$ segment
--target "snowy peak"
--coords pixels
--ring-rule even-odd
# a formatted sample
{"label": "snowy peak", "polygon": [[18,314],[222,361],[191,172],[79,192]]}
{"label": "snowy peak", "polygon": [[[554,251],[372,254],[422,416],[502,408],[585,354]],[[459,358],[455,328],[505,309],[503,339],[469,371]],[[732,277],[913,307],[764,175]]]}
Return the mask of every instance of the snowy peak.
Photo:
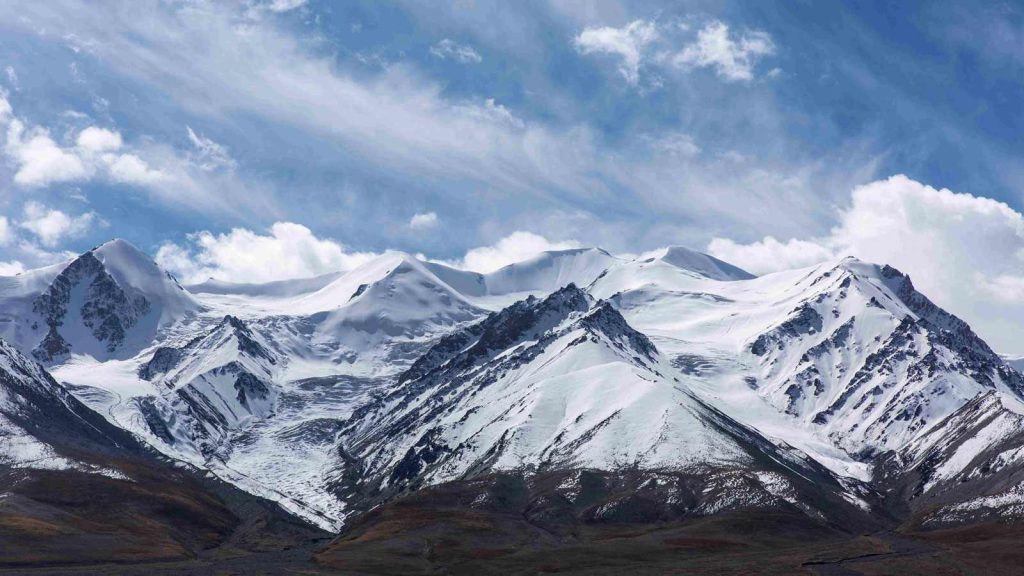
{"label": "snowy peak", "polygon": [[703,253],[679,246],[673,246],[664,249],[660,256],[655,258],[682,269],[690,271],[710,279],[723,281],[746,280],[754,278],[755,276],[735,266]]}
{"label": "snowy peak", "polygon": [[[592,468],[610,470],[631,466],[649,470],[686,470],[695,467],[749,465],[771,445],[764,439],[704,404],[667,375],[667,366],[650,340],[632,328],[608,302],[596,302],[572,283],[544,299],[528,298],[444,339],[401,376],[393,390],[355,412],[341,435],[340,453],[347,473],[339,471],[336,489],[343,498],[394,491],[495,470]],[[774,455],[798,468],[805,465],[786,456]]]}
{"label": "snowy peak", "polygon": [[749,350],[760,362],[761,393],[782,411],[825,428],[837,443],[853,452],[892,449],[903,445],[983,391],[997,389],[1015,393],[1024,390],[1024,378],[1006,365],[964,322],[941,309],[915,290],[909,278],[888,266],[881,267],[846,258],[839,263],[814,268],[799,281],[795,306],[778,322],[749,342]]}
{"label": "snowy peak", "polygon": [[365,334],[377,334],[389,337],[413,337],[480,317],[484,312],[473,304],[457,290],[436,275],[427,264],[411,256],[400,253],[390,253],[373,260],[343,275],[323,288],[294,302],[293,310],[303,314],[327,313],[321,330],[336,333],[350,328]]}
{"label": "snowy peak", "polygon": [[[390,391],[356,411],[339,434],[339,467],[331,477],[334,491],[353,509],[365,508],[407,490],[454,480],[469,480],[497,471],[528,475],[560,472],[574,478],[578,470],[603,470],[613,475],[627,469],[651,476],[650,485],[659,486],[675,475],[686,476],[697,497],[688,500],[685,512],[703,516],[717,511],[780,506],[820,518],[824,513],[803,501],[830,502],[826,514],[849,509],[855,500],[833,476],[794,449],[780,449],[759,434],[705,404],[671,375],[671,369],[648,338],[632,328],[609,302],[596,301],[573,283],[543,299],[530,297],[444,339],[413,365]],[[572,481],[566,481],[564,498],[574,498]]]}
{"label": "snowy peak", "polygon": [[[606,302],[595,303],[587,293],[571,283],[541,300],[532,296],[491,315],[483,321],[446,336],[399,377],[399,384],[422,378],[441,369],[447,372],[459,371],[489,360],[523,343],[541,342],[557,327],[563,331],[572,327],[585,327],[589,333],[601,332],[618,342],[624,340],[630,345],[636,347],[636,353],[649,358],[656,351],[648,339],[628,326],[620,314]],[[564,326],[568,320],[573,320],[569,327]]]}
{"label": "snowy peak", "polygon": [[[139,376],[156,384],[162,391],[162,397],[150,399],[139,404],[151,432],[169,444],[186,442],[204,453],[214,449],[229,431],[245,427],[255,420],[268,417],[273,413],[279,390],[273,381],[282,362],[265,338],[236,317],[227,316],[208,333],[195,338],[181,347],[158,347],[151,359],[140,367]],[[186,423],[175,432],[171,430],[180,422]]]}
{"label": "snowy peak", "polygon": [[101,358],[131,354],[151,342],[158,328],[200,310],[200,305],[168,274],[127,242],[114,240],[89,251],[57,268],[35,271],[7,279],[7,285],[0,293],[0,304],[13,316],[3,332],[24,350],[30,350],[37,359],[47,362],[58,360],[75,351]]}
{"label": "snowy peak", "polygon": [[[114,352],[125,340],[126,332],[135,326],[141,318],[151,311],[151,303],[145,296],[130,289],[126,290],[111,275],[93,252],[87,252],[70,263],[50,285],[33,303],[33,312],[41,316],[47,327],[46,336],[32,352],[39,359],[47,362],[71,352],[71,346],[62,333],[61,327],[68,323],[68,329],[64,330],[74,340],[77,332],[74,328],[79,320],[74,313],[79,312],[81,325],[101,344],[106,352]],[[77,308],[73,313],[69,319],[69,308]]]}
{"label": "snowy peak", "polygon": [[175,320],[186,314],[196,312],[200,307],[192,295],[180,285],[173,275],[159,267],[152,259],[128,242],[120,239],[115,239],[98,247],[91,251],[117,283],[125,289],[133,290],[148,299],[159,314],[160,322],[164,323]]}
{"label": "snowy peak", "polygon": [[581,286],[587,286],[611,266],[622,263],[622,260],[599,248],[583,248],[545,252],[524,261],[512,264],[484,276],[488,295],[499,295],[532,292],[550,293],[571,283]]}

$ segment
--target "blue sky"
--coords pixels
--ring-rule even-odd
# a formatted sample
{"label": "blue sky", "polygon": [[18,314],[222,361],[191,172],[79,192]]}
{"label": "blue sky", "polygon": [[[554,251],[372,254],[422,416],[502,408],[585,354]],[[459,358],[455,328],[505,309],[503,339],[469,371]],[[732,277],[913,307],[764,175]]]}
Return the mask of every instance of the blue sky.
{"label": "blue sky", "polygon": [[[999,327],[1004,310],[975,310],[979,277],[992,293],[1012,293],[1004,305],[1022,308],[1021,223],[1024,144],[1024,12],[1017,4],[996,2],[969,7],[957,2],[725,2],[581,1],[322,2],[318,0],[41,2],[0,0],[0,56],[4,161],[0,169],[0,271],[12,272],[58,260],[114,236],[127,238],[187,280],[213,275],[232,280],[300,276],[353,266],[372,254],[395,248],[484,270],[548,246],[600,245],[620,254],[680,243],[729,257],[759,273],[845,253],[902,264],[966,317]],[[940,249],[959,253],[949,270],[932,270],[924,257]],[[259,251],[289,260],[276,266],[230,260]],[[965,252],[978,231],[1001,251]],[[894,223],[883,210],[894,198],[903,217]],[[927,245],[891,246],[894,233]]]}

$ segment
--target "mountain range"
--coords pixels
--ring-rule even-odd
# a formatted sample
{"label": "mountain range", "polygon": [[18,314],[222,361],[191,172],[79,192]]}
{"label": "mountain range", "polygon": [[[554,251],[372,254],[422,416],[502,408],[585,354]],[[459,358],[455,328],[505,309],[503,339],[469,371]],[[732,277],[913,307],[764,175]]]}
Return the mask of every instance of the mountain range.
{"label": "mountain range", "polygon": [[[486,549],[504,572],[530,571],[543,561],[562,568],[557,550],[592,550],[620,526],[698,526],[709,535],[729,521],[728,538],[677,535],[651,544],[630,531],[631,545],[667,562],[665,546],[728,547],[745,528],[753,534],[743,546],[773,548],[757,530],[778,530],[793,542],[813,540],[804,570],[834,569],[826,553],[931,555],[937,544],[908,544],[903,535],[858,539],[865,534],[939,534],[1015,523],[1024,518],[1024,375],[958,318],[917,291],[909,276],[889,266],[847,258],[759,277],[700,252],[673,246],[640,258],[619,257],[595,248],[548,252],[484,275],[401,253],[386,253],[350,271],[260,285],[216,281],[184,286],[127,241],[114,240],[60,264],[0,279],[0,541],[18,551],[0,565],[199,560],[205,550],[234,550],[216,559],[273,552],[262,568],[273,573],[298,542],[316,542],[315,569],[379,573],[482,568],[468,548]],[[88,494],[125,504],[124,515],[96,509],[63,493]],[[465,535],[445,549],[443,532]],[[522,545],[534,555],[516,565]],[[735,522],[765,521],[756,531]]]}

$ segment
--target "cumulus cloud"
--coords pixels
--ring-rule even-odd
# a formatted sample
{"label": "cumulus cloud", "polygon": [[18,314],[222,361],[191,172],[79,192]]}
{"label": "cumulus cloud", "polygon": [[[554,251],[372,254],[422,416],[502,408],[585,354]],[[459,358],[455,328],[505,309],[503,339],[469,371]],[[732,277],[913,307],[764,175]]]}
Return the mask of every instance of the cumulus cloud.
{"label": "cumulus cloud", "polygon": [[210,278],[226,281],[256,283],[314,276],[332,272],[349,270],[373,258],[376,254],[361,252],[349,252],[345,246],[331,239],[318,238],[308,227],[290,222],[276,222],[265,235],[243,228],[236,228],[227,233],[215,234],[206,230],[189,235],[187,244],[165,243],[159,248],[155,258],[156,262],[187,283],[198,283]]}
{"label": "cumulus cloud", "polygon": [[81,180],[90,177],[93,171],[75,152],[61,148],[51,137],[48,131],[41,128],[27,129],[21,120],[11,119],[8,126],[4,150],[7,155],[17,166],[14,178],[15,183],[28,187],[46,186],[52,183]]}
{"label": "cumulus cloud", "polygon": [[168,177],[161,171],[150,168],[148,164],[138,156],[134,154],[107,154],[102,157],[111,179],[116,182],[140,185],[147,185],[159,182]]}
{"label": "cumulus cloud", "polygon": [[430,49],[430,53],[435,57],[443,60],[449,58],[464,64],[475,63],[480,63],[482,59],[481,55],[472,47],[468,45],[460,44],[450,39],[446,38],[433,45]]}
{"label": "cumulus cloud", "polygon": [[107,152],[117,150],[121,148],[123,144],[121,135],[117,132],[110,130],[94,126],[90,126],[81,131],[77,138],[77,144],[79,148],[86,152],[93,153]]}
{"label": "cumulus cloud", "polygon": [[815,241],[792,239],[782,242],[771,236],[767,236],[762,240],[747,244],[741,244],[725,238],[714,238],[707,247],[709,253],[722,260],[726,261],[755,274],[761,274],[781,270],[805,267],[825,261],[835,257],[835,251]]}
{"label": "cumulus cloud", "polygon": [[685,69],[696,67],[711,67],[723,79],[731,81],[748,81],[754,78],[753,69],[757,62],[762,58],[774,53],[775,47],[771,37],[766,33],[759,31],[748,31],[733,37],[727,24],[720,21],[711,21],[700,30],[695,41],[684,47],[673,59],[674,64]]}
{"label": "cumulus cloud", "polygon": [[93,212],[76,215],[70,215],[62,211],[50,208],[38,202],[29,202],[25,204],[23,217],[18,225],[34,234],[42,245],[49,248],[53,248],[63,241],[79,238],[91,231],[94,226],[106,224]]}
{"label": "cumulus cloud", "polygon": [[[762,31],[745,31],[737,35],[730,32],[729,25],[717,20],[708,21],[692,38],[690,27],[670,24],[664,25],[652,21],[636,20],[623,27],[597,27],[587,28],[574,38],[574,45],[581,54],[603,53],[613,55],[621,60],[618,70],[631,85],[639,84],[641,69],[645,66],[673,66],[682,70],[707,67],[713,68],[719,77],[728,81],[748,81],[754,79],[754,68],[761,59],[774,53],[775,46],[769,34]],[[769,74],[778,75],[776,69]]]}
{"label": "cumulus cloud", "polygon": [[460,261],[451,263],[456,266],[465,269],[483,273],[491,272],[507,265],[525,260],[542,252],[554,250],[561,250],[581,247],[580,243],[574,240],[552,241],[540,235],[524,231],[517,231],[497,241],[494,245],[474,248],[468,251]]}
{"label": "cumulus cloud", "polygon": [[1024,216],[1004,203],[987,198],[930,187],[901,175],[853,189],[850,206],[837,213],[838,224],[825,237],[779,241],[770,237],[746,245],[720,238],[713,239],[707,248],[711,254],[756,272],[767,272],[845,255],[852,255],[870,262],[889,264],[911,275],[917,288],[944,307],[965,319],[995,346],[1009,352],[1024,352],[1019,337],[1019,327],[1024,321]]}
{"label": "cumulus cloud", "polygon": [[46,128],[37,126],[28,127],[23,120],[15,117],[9,102],[0,95],[0,123],[7,122],[7,131],[4,151],[17,167],[14,177],[14,183],[27,187],[44,187],[56,183],[84,181],[100,175],[114,182],[141,185],[151,185],[167,178],[164,173],[153,168],[137,154],[119,152],[124,146],[121,134],[117,131],[96,126],[89,126],[80,131],[75,138],[73,146],[62,146],[53,139]]}
{"label": "cumulus cloud", "polygon": [[574,40],[575,47],[582,54],[602,53],[618,57],[621,61],[618,70],[629,83],[634,85],[638,83],[641,63],[644,50],[658,38],[658,29],[652,21],[636,20],[622,27],[593,27],[584,29]]}
{"label": "cumulus cloud", "polygon": [[435,228],[439,223],[439,218],[435,212],[428,212],[424,213],[417,213],[409,221],[409,227],[414,230],[425,230]]}

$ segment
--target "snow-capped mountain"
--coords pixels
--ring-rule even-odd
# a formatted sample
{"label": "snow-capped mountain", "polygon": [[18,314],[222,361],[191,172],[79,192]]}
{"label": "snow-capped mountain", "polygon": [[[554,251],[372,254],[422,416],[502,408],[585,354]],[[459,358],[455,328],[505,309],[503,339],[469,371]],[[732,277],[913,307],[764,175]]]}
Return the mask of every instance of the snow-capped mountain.
{"label": "snow-capped mountain", "polygon": [[162,394],[159,402],[156,398],[141,398],[137,401],[151,431],[172,445],[182,442],[190,443],[204,452],[213,450],[228,431],[241,428],[254,419],[264,418],[272,415],[278,393],[274,380],[275,372],[281,361],[262,338],[238,318],[226,316],[213,330],[192,340],[180,347],[165,346],[157,348],[150,359],[138,369],[140,378],[150,381]]}
{"label": "snow-capped mountain", "polygon": [[935,306],[895,269],[848,259],[760,277],[685,247],[672,247],[630,260],[594,248],[549,252],[484,275],[400,253],[387,253],[352,270],[310,279],[251,286],[208,281],[190,293],[128,243],[114,240],[63,264],[0,279],[0,328],[23,352],[41,357],[82,404],[169,457],[187,462],[327,529],[337,530],[355,513],[405,491],[497,473],[561,479],[569,493],[579,470],[596,471],[629,485],[687,486],[682,492],[654,491],[674,503],[670,514],[705,514],[748,506],[792,506],[810,518],[875,514],[885,502],[891,515],[941,507],[943,519],[976,518],[952,508],[979,499],[1013,497],[1024,377],[989,348],[964,322]]}
{"label": "snow-capped mountain", "polygon": [[[444,338],[399,378],[395,386],[384,395],[356,411],[340,434],[342,460],[335,480],[340,495],[355,500],[502,470],[541,472],[584,469],[616,471],[626,469],[678,474],[700,472],[710,491],[717,481],[743,485],[743,495],[734,494],[717,503],[722,509],[793,497],[808,476],[819,477],[818,488],[829,486],[838,509],[857,499],[819,466],[794,451],[784,450],[699,400],[672,375],[673,369],[647,337],[632,329],[608,302],[595,301],[572,283],[544,299],[528,298]],[[805,508],[807,514],[823,516],[820,510]]]}
{"label": "snow-capped mountain", "polygon": [[[806,440],[808,436],[821,438],[857,457],[899,448],[985,390],[999,390],[1018,396],[1024,388],[1024,379],[993,352],[964,322],[942,310],[914,289],[910,279],[891,267],[871,265],[850,258],[802,270],[773,274],[754,279],[721,281],[678,270],[663,261],[641,261],[613,269],[590,289],[595,296],[610,298],[634,326],[653,337],[656,343],[725,410],[751,425],[774,430],[781,438],[814,452]],[[774,415],[753,408],[760,399],[775,408]]]}
{"label": "snow-capped mountain", "polygon": [[916,513],[915,521],[929,527],[962,523],[1014,519],[1024,516],[1024,428],[1024,411],[1019,399],[994,391],[988,391],[980,394],[927,432],[899,450],[885,455],[878,464],[879,484],[891,483],[890,489]]}
{"label": "snow-capped mountain", "polygon": [[73,353],[90,355],[96,358],[130,357],[151,343],[159,329],[198,311],[201,306],[173,278],[135,248],[122,240],[113,240],[62,264],[0,279],[0,335],[43,362],[55,362]]}

